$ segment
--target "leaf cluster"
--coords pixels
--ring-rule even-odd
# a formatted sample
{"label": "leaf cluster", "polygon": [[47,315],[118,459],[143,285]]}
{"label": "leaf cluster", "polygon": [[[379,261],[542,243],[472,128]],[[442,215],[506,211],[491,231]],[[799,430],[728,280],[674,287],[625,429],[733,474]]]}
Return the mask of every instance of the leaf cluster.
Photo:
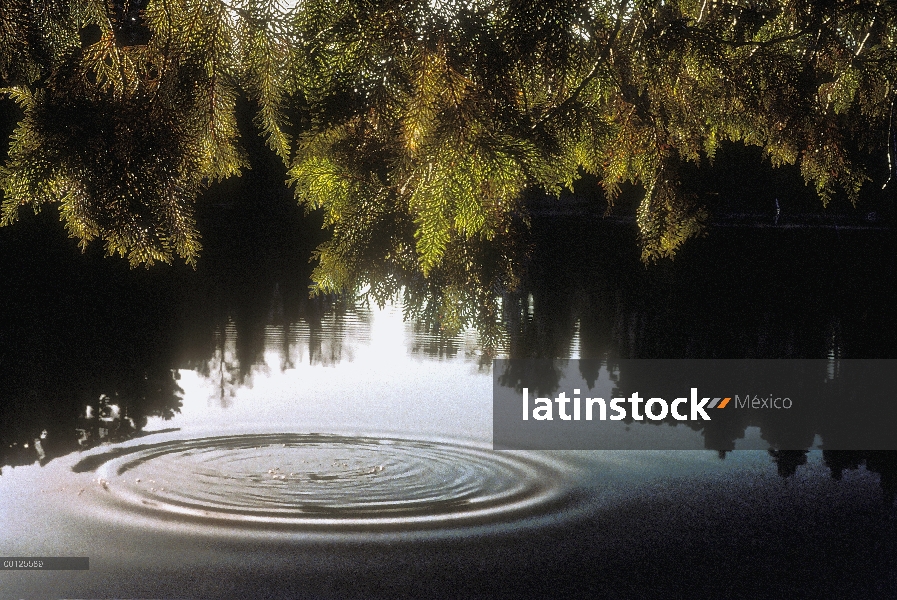
{"label": "leaf cluster", "polygon": [[724,140],[759,146],[774,165],[796,165],[824,203],[841,192],[854,201],[869,178],[867,152],[885,153],[897,87],[897,7],[881,0],[716,0],[471,0],[302,0],[149,0],[139,12],[94,0],[0,0],[0,76],[25,111],[1,174],[4,224],[12,222],[21,206],[57,203],[70,232],[84,243],[97,238],[136,264],[181,257],[193,262],[200,246],[191,215],[196,195],[211,181],[237,175],[248,163],[239,142],[236,103],[243,96],[258,108],[253,121],[272,151],[285,162],[298,202],[323,213],[332,238],[318,249],[313,293],[366,289],[378,303],[416,280],[432,299],[421,304],[451,330],[470,319],[456,306],[457,298],[487,294],[516,280],[506,233],[527,219],[521,197],[534,188],[557,194],[587,172],[599,180],[611,205],[626,181],[646,189],[637,216],[645,261],[673,255],[687,239],[701,233],[707,212],[704,199],[689,197],[681,184],[683,164],[710,162]]}

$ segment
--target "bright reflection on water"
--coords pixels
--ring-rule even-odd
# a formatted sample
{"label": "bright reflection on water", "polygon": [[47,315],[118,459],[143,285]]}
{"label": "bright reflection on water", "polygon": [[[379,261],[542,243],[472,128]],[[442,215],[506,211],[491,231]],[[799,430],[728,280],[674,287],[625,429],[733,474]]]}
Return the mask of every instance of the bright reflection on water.
{"label": "bright reflection on water", "polygon": [[457,355],[438,361],[410,353],[417,341],[412,326],[402,319],[401,306],[391,305],[383,309],[360,307],[340,315],[325,315],[319,341],[312,339],[305,323],[266,327],[264,362],[252,366],[238,384],[235,350],[238,333],[228,326],[206,371],[181,369],[179,382],[184,394],[180,413],[170,420],[150,419],[146,429],[178,429],[167,442],[147,443],[143,438],[110,451],[104,445],[72,467],[75,472],[92,472],[96,481],[87,492],[97,519],[139,517],[155,528],[172,521],[197,527],[261,528],[290,534],[426,530],[515,523],[534,526],[534,519],[568,509],[572,463],[536,453],[498,453],[491,451],[491,371],[477,364],[473,339],[459,335]]}
{"label": "bright reflection on water", "polygon": [[[464,345],[455,356],[445,360],[434,360],[409,353],[415,340],[409,324],[403,322],[400,307],[392,305],[382,309],[361,307],[337,319],[333,314],[323,322],[340,325],[324,330],[316,343],[303,334],[302,322],[290,328],[299,333],[284,346],[282,328],[268,326],[262,363],[252,366],[241,384],[226,368],[236,340],[225,338],[215,353],[227,357],[224,362],[212,358],[208,376],[194,370],[181,370],[179,384],[184,391],[181,413],[171,420],[154,419],[151,423],[159,427],[211,429],[249,423],[267,427],[288,423],[299,431],[380,432],[427,434],[491,442],[491,372],[466,355],[474,350],[473,344]],[[340,345],[339,359],[328,345]]]}

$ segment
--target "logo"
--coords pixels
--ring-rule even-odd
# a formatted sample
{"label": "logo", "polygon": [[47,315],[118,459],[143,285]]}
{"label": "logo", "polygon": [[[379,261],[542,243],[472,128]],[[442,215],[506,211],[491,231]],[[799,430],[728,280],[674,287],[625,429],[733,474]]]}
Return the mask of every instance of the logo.
{"label": "logo", "polygon": [[732,397],[699,398],[697,388],[691,388],[690,396],[677,398],[671,402],[662,398],[654,397],[644,400],[637,391],[627,398],[612,398],[609,402],[602,398],[580,398],[580,389],[574,389],[572,398],[562,392],[553,400],[546,398],[536,398],[530,403],[528,388],[524,387],[522,393],[522,420],[554,421],[555,415],[555,405],[558,419],[566,421],[595,420],[604,420],[618,421],[630,417],[635,420],[663,420],[670,416],[677,421],[708,421],[712,420],[707,410],[727,408]]}

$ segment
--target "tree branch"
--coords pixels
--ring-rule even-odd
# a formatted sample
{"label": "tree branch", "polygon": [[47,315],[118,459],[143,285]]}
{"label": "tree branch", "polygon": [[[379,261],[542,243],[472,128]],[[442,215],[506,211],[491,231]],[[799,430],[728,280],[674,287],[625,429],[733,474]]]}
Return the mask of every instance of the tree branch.
{"label": "tree branch", "polygon": [[531,126],[533,130],[546,121],[560,113],[572,104],[592,80],[597,76],[600,66],[608,60],[609,56],[623,23],[623,12],[628,3],[628,0],[622,0],[618,9],[617,18],[614,28],[608,40],[590,71],[578,86],[573,91],[570,96],[561,103],[548,111]]}

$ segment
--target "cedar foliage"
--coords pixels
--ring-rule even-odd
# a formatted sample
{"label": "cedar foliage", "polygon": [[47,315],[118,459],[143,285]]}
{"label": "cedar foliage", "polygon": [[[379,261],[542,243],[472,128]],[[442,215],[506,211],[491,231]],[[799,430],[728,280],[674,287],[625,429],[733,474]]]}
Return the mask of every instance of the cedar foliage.
{"label": "cedar foliage", "polygon": [[625,181],[641,184],[646,192],[636,213],[645,261],[670,256],[702,229],[706,213],[700,202],[682,192],[680,170],[684,164],[709,162],[723,140],[759,146],[774,165],[797,165],[824,203],[839,192],[854,200],[871,175],[864,170],[863,152],[886,153],[897,90],[897,4],[883,0],[527,0],[148,0],[139,11],[129,3],[108,5],[101,0],[0,0],[0,81],[26,115],[11,137],[8,161],[0,169],[3,225],[14,222],[21,207],[56,203],[70,233],[84,244],[102,239],[108,253],[126,256],[133,265],[197,259],[201,242],[192,217],[196,196],[211,182],[239,174],[248,163],[238,137],[236,103],[242,95],[259,108],[253,121],[271,149],[285,162],[297,200],[311,210],[322,210],[333,237],[317,249],[314,292],[337,292],[365,287],[380,303],[412,280],[407,295],[430,293],[430,308],[450,330],[466,323],[462,302],[515,286],[513,231],[527,222],[520,195],[534,186],[556,194],[586,173],[597,176],[611,204]]}

